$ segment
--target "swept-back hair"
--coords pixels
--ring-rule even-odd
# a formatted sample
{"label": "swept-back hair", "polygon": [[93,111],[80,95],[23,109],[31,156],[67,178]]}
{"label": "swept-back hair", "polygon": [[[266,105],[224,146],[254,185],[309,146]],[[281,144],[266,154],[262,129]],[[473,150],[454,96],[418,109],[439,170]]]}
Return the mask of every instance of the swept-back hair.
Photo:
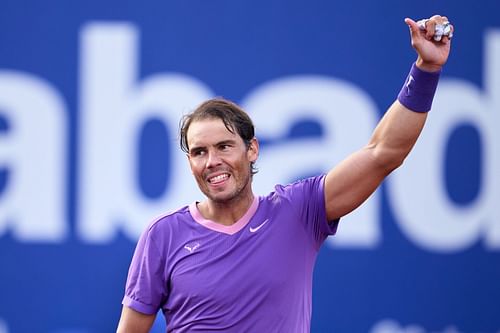
{"label": "swept-back hair", "polygon": [[[189,146],[187,140],[187,133],[190,126],[194,121],[209,119],[221,119],[229,132],[239,135],[248,148],[250,147],[251,141],[255,136],[255,129],[252,120],[244,110],[236,104],[230,101],[220,97],[218,97],[205,101],[192,112],[182,117],[180,123],[180,146],[182,151],[189,153]],[[253,176],[258,171],[253,162],[251,164],[251,172]]]}

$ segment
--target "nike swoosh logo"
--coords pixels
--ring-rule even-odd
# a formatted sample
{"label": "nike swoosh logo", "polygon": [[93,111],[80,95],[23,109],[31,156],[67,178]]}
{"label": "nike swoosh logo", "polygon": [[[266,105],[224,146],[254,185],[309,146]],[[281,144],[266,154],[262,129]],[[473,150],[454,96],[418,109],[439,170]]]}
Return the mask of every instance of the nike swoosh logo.
{"label": "nike swoosh logo", "polygon": [[406,85],[407,91],[407,95],[410,95],[410,86],[413,80],[414,81],[415,81],[412,75],[410,73],[407,84]]}
{"label": "nike swoosh logo", "polygon": [[254,233],[256,232],[266,224],[269,220],[270,219],[266,219],[265,221],[256,227],[254,228],[251,227],[249,228],[250,232]]}

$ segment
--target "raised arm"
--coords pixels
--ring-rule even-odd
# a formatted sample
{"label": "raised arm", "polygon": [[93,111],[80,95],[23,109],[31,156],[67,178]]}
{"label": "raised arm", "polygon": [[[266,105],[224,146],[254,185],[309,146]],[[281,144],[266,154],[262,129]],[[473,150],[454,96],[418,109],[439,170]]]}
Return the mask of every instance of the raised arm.
{"label": "raised arm", "polygon": [[[416,68],[413,68],[398,98],[389,108],[384,116],[378,124],[369,142],[365,147],[349,156],[338,165],[328,172],[325,182],[325,197],[327,218],[331,220],[344,216],[362,204],[376,189],[387,175],[395,169],[400,166],[414,145],[424,126],[428,110],[432,101],[433,91],[429,94],[427,86],[434,83],[434,90],[441,68],[446,62],[450,49],[450,39],[445,36],[439,41],[434,40],[436,24],[443,24],[449,20],[445,17],[436,15],[426,22],[425,29],[421,29],[417,23],[409,18],[405,19],[406,24],[410,27],[412,45],[417,53]],[[414,89],[418,93],[414,94],[409,89]]]}

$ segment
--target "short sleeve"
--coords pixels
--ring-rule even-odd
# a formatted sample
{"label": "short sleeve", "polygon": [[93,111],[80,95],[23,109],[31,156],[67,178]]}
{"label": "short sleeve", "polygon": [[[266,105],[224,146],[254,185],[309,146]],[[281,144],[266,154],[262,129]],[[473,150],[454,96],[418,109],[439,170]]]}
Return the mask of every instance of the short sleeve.
{"label": "short sleeve", "polygon": [[291,184],[282,189],[285,196],[287,196],[298,215],[300,220],[304,223],[308,232],[311,233],[318,248],[323,243],[327,236],[335,234],[339,223],[339,219],[328,221],[326,215],[324,188],[325,175],[306,178]]}
{"label": "short sleeve", "polygon": [[144,314],[155,314],[166,300],[168,292],[164,275],[165,259],[158,247],[153,238],[153,228],[150,228],[144,232],[139,240],[135,250],[129,270],[126,284],[125,293],[122,304]]}

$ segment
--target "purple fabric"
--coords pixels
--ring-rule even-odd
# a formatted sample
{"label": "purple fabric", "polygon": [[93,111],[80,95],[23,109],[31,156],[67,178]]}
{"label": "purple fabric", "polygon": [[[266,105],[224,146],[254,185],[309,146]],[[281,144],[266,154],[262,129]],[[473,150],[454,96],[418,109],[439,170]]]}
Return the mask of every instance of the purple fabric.
{"label": "purple fabric", "polygon": [[157,220],[144,232],[139,241],[130,267],[123,304],[142,313],[153,314],[162,309],[167,321],[167,332],[203,332],[207,331],[236,332],[310,332],[313,267],[320,247],[328,235],[333,235],[337,230],[338,220],[328,223],[326,219],[324,196],[324,176],[310,178],[285,186],[276,186],[274,192],[259,198],[255,213],[244,221],[238,231],[231,234],[215,231],[196,221],[187,206]]}
{"label": "purple fabric", "polygon": [[419,69],[414,62],[411,68],[410,72],[398,96],[398,99],[400,103],[409,109],[416,112],[426,112],[430,111],[435,93],[438,83],[441,71],[433,72],[427,72]]}

